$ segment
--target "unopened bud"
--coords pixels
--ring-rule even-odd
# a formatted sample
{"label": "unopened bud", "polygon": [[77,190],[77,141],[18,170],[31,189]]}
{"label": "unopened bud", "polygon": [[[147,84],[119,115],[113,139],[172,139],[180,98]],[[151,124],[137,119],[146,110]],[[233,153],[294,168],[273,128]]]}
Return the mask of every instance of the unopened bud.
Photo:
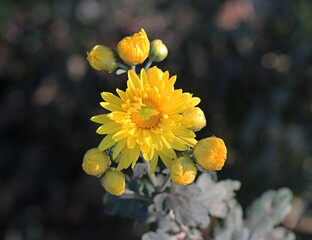
{"label": "unopened bud", "polygon": [[103,45],[96,45],[91,51],[87,53],[87,59],[91,66],[95,69],[100,71],[102,70],[106,71],[110,73],[114,71],[117,67],[118,66],[116,58],[113,51],[110,48]]}
{"label": "unopened bud", "polygon": [[144,62],[148,56],[150,48],[150,43],[147,35],[143,28],[142,30],[141,28],[140,32],[134,34],[134,35],[123,38],[117,45],[118,53],[121,59],[126,63],[132,66],[132,65],[136,65]]}
{"label": "unopened bud", "polygon": [[221,138],[213,137],[208,137],[197,142],[197,143],[194,148],[194,156],[196,160],[197,163],[203,168],[207,170],[221,170],[223,166],[226,159],[227,151],[227,149],[224,142]]}
{"label": "unopened bud", "polygon": [[105,175],[100,180],[102,185],[107,192],[113,195],[119,196],[119,195],[123,194],[123,193],[125,189],[125,178],[123,172],[115,169],[111,169],[107,171],[106,171]]}
{"label": "unopened bud", "polygon": [[197,171],[196,165],[194,163],[190,158],[186,156],[182,156],[182,157],[176,159],[172,161],[172,164],[170,170],[170,175],[173,182],[180,185],[186,185],[192,183],[196,177]]}
{"label": "unopened bud", "polygon": [[157,39],[151,42],[149,57],[152,60],[156,62],[159,62],[163,60],[167,57],[168,53],[168,50],[166,46],[161,40]]}
{"label": "unopened bud", "polygon": [[188,108],[184,113],[183,111],[182,115],[185,119],[186,124],[187,128],[188,128],[196,132],[200,130],[204,127],[206,126],[206,119],[203,111],[198,107],[191,107],[193,108]]}
{"label": "unopened bud", "polygon": [[107,169],[111,163],[110,158],[105,152],[102,152],[96,148],[94,148],[87,151],[84,156],[82,166],[83,170],[88,174],[93,176],[97,176],[103,174]]}

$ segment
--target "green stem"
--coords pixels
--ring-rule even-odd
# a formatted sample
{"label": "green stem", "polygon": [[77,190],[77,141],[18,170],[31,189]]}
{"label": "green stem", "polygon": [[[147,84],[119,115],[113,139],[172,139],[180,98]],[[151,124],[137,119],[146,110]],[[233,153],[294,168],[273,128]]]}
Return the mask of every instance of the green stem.
{"label": "green stem", "polygon": [[149,202],[153,201],[151,199],[144,196],[142,196],[138,194],[131,190],[127,189],[126,188],[124,192],[120,197],[123,199],[133,199]]}
{"label": "green stem", "polygon": [[134,65],[132,65],[131,68],[131,70],[135,71],[136,70],[136,66]]}
{"label": "green stem", "polygon": [[129,70],[129,66],[122,63],[118,62],[118,66],[122,69],[126,70],[127,72]]}
{"label": "green stem", "polygon": [[148,69],[150,67],[153,62],[153,60],[149,58],[148,61],[145,66],[144,69]]}

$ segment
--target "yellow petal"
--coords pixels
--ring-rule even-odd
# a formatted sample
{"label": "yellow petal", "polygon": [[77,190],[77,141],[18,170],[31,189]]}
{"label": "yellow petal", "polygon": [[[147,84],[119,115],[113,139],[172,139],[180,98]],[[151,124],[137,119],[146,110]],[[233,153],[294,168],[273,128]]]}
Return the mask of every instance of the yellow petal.
{"label": "yellow petal", "polygon": [[197,140],[193,138],[188,138],[180,137],[181,140],[187,144],[192,147],[196,145],[195,144],[197,143]]}
{"label": "yellow petal", "polygon": [[140,149],[142,153],[145,153],[149,151],[151,147],[145,144],[140,144]]}
{"label": "yellow petal", "polygon": [[143,131],[144,141],[147,145],[152,146],[152,140],[151,135],[149,130],[144,129]]}
{"label": "yellow petal", "polygon": [[161,151],[163,147],[162,143],[161,138],[159,135],[151,134],[152,139],[153,143],[153,145],[152,145],[156,150]]}
{"label": "yellow petal", "polygon": [[160,136],[163,144],[166,148],[171,148],[172,147],[170,143],[169,143],[167,138],[162,135]]}
{"label": "yellow petal", "polygon": [[155,152],[151,160],[150,161],[150,174],[153,174],[155,171],[157,166],[158,160],[158,154]]}
{"label": "yellow petal", "polygon": [[118,165],[117,170],[125,169],[128,168],[131,163],[133,168],[135,164],[138,159],[140,152],[140,150],[138,146],[137,145],[134,149],[130,149],[126,147],[124,148],[122,152],[120,161]]}
{"label": "yellow petal", "polygon": [[119,130],[118,132],[113,135],[113,137],[112,137],[114,141],[119,141],[123,139],[128,137],[129,134],[128,133],[126,130]]}
{"label": "yellow petal", "polygon": [[135,149],[132,149],[131,153],[130,158],[132,162],[131,166],[132,168],[133,169],[139,157],[140,153],[140,149],[137,144],[134,148]]}
{"label": "yellow petal", "polygon": [[123,91],[119,89],[116,89],[116,91],[120,98],[125,102],[128,98],[127,97],[126,92]]}
{"label": "yellow petal", "polygon": [[127,154],[125,148],[123,152],[122,150],[121,156],[117,167],[117,170],[120,170],[128,168],[131,164],[131,160],[130,162],[128,158],[127,159]]}
{"label": "yellow petal", "polygon": [[172,147],[177,150],[180,151],[184,151],[188,149],[188,145],[183,142],[185,141],[180,140],[182,139],[176,138],[171,142]]}
{"label": "yellow petal", "polygon": [[112,135],[107,135],[107,137],[106,135],[100,143],[98,147],[99,150],[102,151],[103,151],[111,147],[115,144],[117,143],[113,140],[112,139]]}
{"label": "yellow petal", "polygon": [[146,73],[146,71],[144,71],[143,67],[140,74],[140,77],[142,82],[142,86],[147,86],[148,84],[148,77]]}
{"label": "yellow petal", "polygon": [[181,137],[190,138],[194,138],[196,136],[194,132],[188,129],[182,128],[178,128],[180,129],[175,129],[172,131],[176,136]]}
{"label": "yellow petal", "polygon": [[114,103],[112,104],[120,105],[124,103],[125,102],[120,99],[120,98],[109,92],[102,92],[101,95],[103,99],[107,102]]}
{"label": "yellow petal", "polygon": [[119,141],[118,142],[115,147],[113,153],[113,159],[116,159],[118,155],[126,145],[127,141],[128,140],[124,139]]}
{"label": "yellow petal", "polygon": [[164,106],[164,111],[171,114],[178,113],[182,112],[185,107],[187,101],[187,97],[184,95],[182,95],[182,90],[180,89],[174,91],[172,96],[170,100],[170,104],[166,106]]}
{"label": "yellow petal", "polygon": [[158,154],[166,167],[170,169],[172,161],[172,158],[169,157],[165,155],[161,152],[158,152]]}
{"label": "yellow petal", "polygon": [[120,105],[112,104],[114,103],[105,102],[101,102],[100,105],[104,108],[110,111],[123,111],[122,107]]}
{"label": "yellow petal", "polygon": [[149,148],[151,149],[147,152],[143,152],[142,155],[145,160],[151,160],[154,154],[154,148]]}
{"label": "yellow petal", "polygon": [[163,148],[163,150],[161,152],[167,156],[171,158],[176,158],[177,157],[175,151],[171,148]]}
{"label": "yellow petal", "polygon": [[129,149],[133,149],[137,144],[136,142],[136,138],[130,135],[129,135],[127,139],[127,146]]}
{"label": "yellow petal", "polygon": [[117,121],[115,122],[122,123],[127,117],[127,113],[119,111],[114,111],[114,112],[107,114],[107,117],[112,120]]}
{"label": "yellow petal", "polygon": [[116,132],[120,130],[121,126],[121,125],[115,122],[112,121],[107,123],[103,125],[102,125],[97,129],[96,133],[101,134],[111,134]]}
{"label": "yellow petal", "polygon": [[97,123],[104,124],[108,122],[110,122],[110,120],[107,115],[108,114],[100,114],[102,115],[98,115],[91,117],[91,118],[90,120]]}
{"label": "yellow petal", "polygon": [[[128,70],[128,75],[129,81],[130,79],[132,83],[134,88],[139,88],[139,89],[143,88],[142,85],[142,83],[137,74],[132,70],[130,70],[129,72]],[[143,69],[140,71],[144,71]]]}
{"label": "yellow petal", "polygon": [[199,99],[201,98],[196,97],[192,97],[188,102],[188,104],[192,105],[190,106],[195,106],[199,104],[201,100]]}

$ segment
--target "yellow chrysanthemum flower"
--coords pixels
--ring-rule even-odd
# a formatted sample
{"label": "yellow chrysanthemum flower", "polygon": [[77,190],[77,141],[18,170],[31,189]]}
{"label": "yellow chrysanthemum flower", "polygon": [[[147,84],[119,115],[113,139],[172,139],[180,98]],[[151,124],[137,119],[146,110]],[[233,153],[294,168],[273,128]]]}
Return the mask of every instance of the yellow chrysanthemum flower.
{"label": "yellow chrysanthemum flower", "polygon": [[97,176],[103,174],[107,169],[111,163],[110,158],[105,152],[102,152],[100,151],[96,148],[92,148],[85,153],[83,160],[82,167],[85,172],[90,175]]}
{"label": "yellow chrysanthemum flower", "polygon": [[227,149],[224,142],[221,138],[213,137],[208,137],[197,142],[197,143],[194,148],[194,156],[196,160],[197,163],[203,168],[207,170],[221,170],[223,166],[226,159],[227,151]]}
{"label": "yellow chrysanthemum flower", "polygon": [[195,135],[193,131],[185,127],[185,119],[182,113],[187,109],[195,106],[200,102],[199,98],[194,97],[189,93],[183,93],[181,89],[174,90],[174,84],[177,76],[169,77],[169,71],[163,72],[155,66],[146,71],[142,69],[139,77],[133,70],[128,71],[127,89],[124,91],[117,89],[118,97],[110,92],[104,92],[100,95],[106,101],[101,103],[101,106],[112,112],[107,114],[98,115],[91,118],[92,121],[102,124],[97,130],[97,133],[106,135],[100,144],[99,149],[103,151],[115,145],[113,153],[113,160],[120,154],[119,162],[117,170],[128,168],[131,164],[133,168],[140,154],[140,152],[145,160],[151,160],[151,172],[154,171],[157,165],[158,157],[160,157],[166,166],[170,168],[172,159],[176,158],[175,150],[183,151],[196,144]]}
{"label": "yellow chrysanthemum flower", "polygon": [[105,190],[111,194],[118,196],[124,193],[125,187],[125,177],[123,173],[122,172],[115,169],[111,169],[106,171],[104,176],[102,177],[100,181]]}
{"label": "yellow chrysanthemum flower", "polygon": [[130,65],[136,65],[144,62],[148,56],[150,48],[150,43],[146,33],[143,28],[139,33],[135,33],[133,36],[129,36],[124,38],[118,43],[117,47],[118,53],[121,59],[126,63]]}
{"label": "yellow chrysanthemum flower", "polygon": [[108,72],[110,73],[114,71],[117,68],[118,64],[115,56],[113,51],[110,48],[103,45],[96,45],[91,51],[87,53],[87,59],[90,64],[95,70],[99,70],[99,71],[103,70]]}
{"label": "yellow chrysanthemum flower", "polygon": [[170,171],[170,176],[173,182],[180,185],[185,185],[189,184],[193,182],[195,178],[197,173],[197,169],[196,166],[192,160],[186,156],[183,156],[174,160],[173,160]]}

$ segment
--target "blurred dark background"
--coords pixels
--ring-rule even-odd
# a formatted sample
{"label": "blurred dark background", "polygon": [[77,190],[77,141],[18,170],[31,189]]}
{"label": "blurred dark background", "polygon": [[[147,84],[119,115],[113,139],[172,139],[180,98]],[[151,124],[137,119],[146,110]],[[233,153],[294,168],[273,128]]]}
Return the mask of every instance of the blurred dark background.
{"label": "blurred dark background", "polygon": [[296,232],[298,239],[311,239],[312,227],[311,201],[312,197],[312,42],[312,2],[308,0],[230,0],[226,1],[212,0],[161,0],[157,1],[135,0],[108,1],[92,0],[39,0],[1,0],[0,19],[0,239],[10,240],[65,239],[136,239],[131,219],[105,215],[102,197],[104,192],[97,179],[86,175],[80,167],[85,151],[98,145],[101,138],[95,132],[97,125],[89,121],[90,117],[100,113],[100,91],[111,91],[125,86],[125,78],[93,70],[86,61],[86,52],[99,43],[114,48],[121,38],[139,31],[143,27],[151,40],[161,38],[169,49],[168,58],[157,66],[178,75],[176,86],[194,94],[202,99],[200,106],[206,114],[208,126],[197,135],[199,139],[213,134],[224,139],[229,151],[227,164],[218,177],[237,179],[242,182],[242,187],[237,196],[244,209],[264,191],[285,186],[290,188],[295,196],[294,207],[285,224]]}

